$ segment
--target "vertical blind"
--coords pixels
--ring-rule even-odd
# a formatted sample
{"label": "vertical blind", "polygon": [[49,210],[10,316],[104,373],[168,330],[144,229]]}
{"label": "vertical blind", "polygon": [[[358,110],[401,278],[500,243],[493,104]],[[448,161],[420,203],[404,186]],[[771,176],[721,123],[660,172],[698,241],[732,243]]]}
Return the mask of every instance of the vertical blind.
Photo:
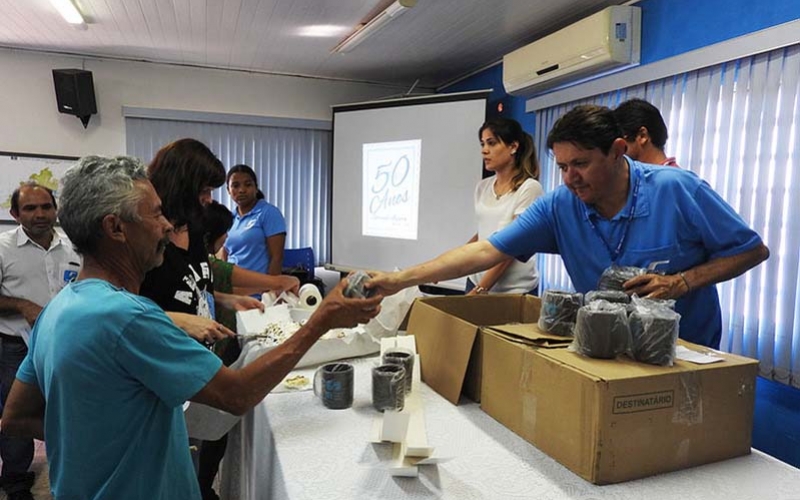
{"label": "vertical blind", "polygon": [[[330,149],[331,132],[325,130],[225,124],[175,120],[126,117],[127,154],[138,157],[147,164],[162,146],[174,140],[186,137],[195,138],[208,146],[228,169],[237,164],[247,164],[253,168],[258,178],[258,184],[265,195],[266,200],[279,208],[285,217],[287,225],[286,248],[313,247],[317,263],[327,261],[329,255],[331,154]],[[224,186],[214,192],[214,198],[232,210],[236,207]]]}
{"label": "vertical blind", "polygon": [[[590,103],[613,107],[634,96],[646,99],[660,109],[668,127],[667,156],[675,156],[681,167],[691,170],[710,184],[764,240],[771,252],[770,259],[736,279],[718,284],[723,316],[721,349],[759,359],[761,376],[800,388],[800,216],[795,211],[800,195],[800,143],[800,44],[568,103],[538,111],[536,119],[536,142],[542,162],[542,183],[545,190],[551,190],[561,183],[560,174],[546,145],[546,136],[559,116],[578,105]],[[572,285],[558,256],[539,255],[542,288],[570,289]]]}

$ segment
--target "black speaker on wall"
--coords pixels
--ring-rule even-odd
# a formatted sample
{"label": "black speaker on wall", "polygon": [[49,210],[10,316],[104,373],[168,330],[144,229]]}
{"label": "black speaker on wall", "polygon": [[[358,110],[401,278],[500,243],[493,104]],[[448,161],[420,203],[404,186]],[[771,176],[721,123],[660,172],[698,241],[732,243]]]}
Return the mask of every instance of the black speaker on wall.
{"label": "black speaker on wall", "polygon": [[59,112],[74,115],[79,117],[86,129],[91,115],[97,112],[93,83],[92,72],[78,69],[52,69],[58,108]]}

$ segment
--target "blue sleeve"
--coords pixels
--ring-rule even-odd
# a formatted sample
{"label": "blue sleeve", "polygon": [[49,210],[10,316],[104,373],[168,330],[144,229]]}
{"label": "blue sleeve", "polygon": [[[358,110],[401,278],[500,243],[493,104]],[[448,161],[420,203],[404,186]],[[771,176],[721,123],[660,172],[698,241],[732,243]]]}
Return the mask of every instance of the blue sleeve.
{"label": "blue sleeve", "polygon": [[286,225],[284,217],[278,208],[270,204],[267,204],[267,208],[262,212],[261,221],[261,226],[266,238],[282,233],[286,233]]}
{"label": "blue sleeve", "polygon": [[116,353],[117,360],[129,373],[157,395],[169,407],[180,405],[198,392],[215,376],[223,363],[219,358],[175,326],[173,322],[162,312],[153,309],[137,315],[125,328],[120,338]]}
{"label": "blue sleeve", "polygon": [[32,345],[27,354],[20,365],[16,374],[16,378],[25,383],[38,386],[38,380],[33,366],[32,355],[33,350]]}
{"label": "blue sleeve", "polygon": [[708,253],[710,259],[732,256],[752,249],[761,244],[762,240],[756,232],[749,228],[742,218],[736,213],[730,205],[703,180],[699,185],[692,198],[687,202],[695,204],[688,212],[688,219],[694,230],[699,234]]}
{"label": "blue sleeve", "polygon": [[553,217],[555,193],[549,193],[537,199],[509,225],[493,234],[488,239],[493,246],[503,253],[514,257],[521,261],[527,261],[534,253],[557,253],[558,249],[555,231],[555,221]]}

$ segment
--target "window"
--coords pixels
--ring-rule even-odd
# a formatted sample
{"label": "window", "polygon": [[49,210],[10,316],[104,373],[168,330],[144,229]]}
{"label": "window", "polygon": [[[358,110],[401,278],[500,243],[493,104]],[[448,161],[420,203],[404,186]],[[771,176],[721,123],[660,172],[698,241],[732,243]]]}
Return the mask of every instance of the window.
{"label": "window", "polygon": [[[795,205],[800,198],[800,58],[800,45],[787,47],[541,110],[537,114],[536,139],[542,162],[542,184],[546,190],[552,190],[561,183],[559,172],[546,146],[546,136],[557,118],[576,105],[590,103],[614,107],[622,101],[635,97],[644,98],[660,109],[669,129],[666,154],[676,158],[681,167],[694,171],[726,199],[751,227],[759,233],[772,253],[770,259],[738,278],[718,285],[723,315],[722,349],[759,359],[761,376],[800,388],[800,217],[795,212]],[[542,288],[572,288],[558,256],[539,255]]]}

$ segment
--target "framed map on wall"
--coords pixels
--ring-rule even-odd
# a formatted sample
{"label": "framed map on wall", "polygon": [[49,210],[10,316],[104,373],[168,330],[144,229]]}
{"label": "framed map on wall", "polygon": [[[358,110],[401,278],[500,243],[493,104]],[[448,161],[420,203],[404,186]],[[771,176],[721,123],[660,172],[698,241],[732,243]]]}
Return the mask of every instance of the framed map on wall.
{"label": "framed map on wall", "polygon": [[31,154],[0,151],[0,222],[15,222],[10,213],[12,192],[23,183],[29,181],[34,181],[53,190],[57,199],[60,186],[61,178],[69,167],[76,163],[77,157]]}

